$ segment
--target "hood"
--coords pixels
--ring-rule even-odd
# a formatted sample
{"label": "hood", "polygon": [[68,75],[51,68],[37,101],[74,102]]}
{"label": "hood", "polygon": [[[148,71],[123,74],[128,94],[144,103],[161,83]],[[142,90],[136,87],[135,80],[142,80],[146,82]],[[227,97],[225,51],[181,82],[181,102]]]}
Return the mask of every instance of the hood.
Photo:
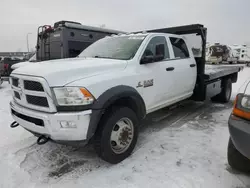
{"label": "hood", "polygon": [[25,66],[32,64],[31,62],[27,61],[23,62],[17,63],[11,66],[11,69],[15,70],[15,69]]}
{"label": "hood", "polygon": [[50,61],[46,61],[37,63],[33,63],[28,66],[21,67],[13,71],[12,74],[16,74],[34,76],[41,77],[45,78],[51,87],[62,86],[74,81],[101,74],[122,70],[126,67],[128,61],[120,60],[109,59],[93,58],[74,58],[70,59],[63,59]]}

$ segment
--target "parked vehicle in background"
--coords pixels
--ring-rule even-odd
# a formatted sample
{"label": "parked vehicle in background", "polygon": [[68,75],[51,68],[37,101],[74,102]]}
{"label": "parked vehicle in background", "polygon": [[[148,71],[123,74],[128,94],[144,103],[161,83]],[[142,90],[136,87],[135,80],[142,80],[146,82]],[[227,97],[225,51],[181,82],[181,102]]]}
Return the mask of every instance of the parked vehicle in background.
{"label": "parked vehicle in background", "polygon": [[242,88],[240,92],[237,96],[235,102],[232,114],[230,116],[229,121],[229,125],[230,137],[228,147],[228,161],[231,167],[242,171],[250,171],[250,149],[249,151],[250,145],[250,81],[246,83],[245,87]]}
{"label": "parked vehicle in background", "polygon": [[53,27],[49,25],[40,26],[38,29],[36,57],[37,61],[41,61],[57,59],[68,58],[72,58],[77,56],[86,48],[91,44],[100,39],[106,36],[114,34],[124,33],[125,32],[103,28],[95,27],[83,25],[81,23],[69,21],[60,21],[55,23]]}
{"label": "parked vehicle in background", "polygon": [[216,64],[225,63],[234,64],[232,63],[237,63],[238,59],[239,58],[235,57],[233,53],[231,48],[229,46],[220,44],[221,43],[215,43],[215,44],[207,46],[207,50],[206,57],[207,55],[206,59],[208,63]]}
{"label": "parked vehicle in background", "polygon": [[[50,140],[61,143],[88,143],[91,139],[94,143],[96,151],[101,158],[111,163],[117,163],[123,160],[131,154],[136,144],[141,120],[148,114],[155,111],[175,104],[187,99],[192,99],[198,101],[203,101],[208,97],[214,101],[226,103],[231,99],[232,83],[237,82],[237,76],[242,67],[236,66],[221,66],[205,65],[205,49],[207,29],[201,25],[190,25],[178,27],[150,30],[145,33],[138,33],[109,36],[99,40],[84,50],[77,58],[48,61],[44,63],[37,63],[14,70],[11,76],[13,99],[10,105],[12,115],[15,121],[11,125],[12,129],[20,125],[38,137],[37,144],[44,144]],[[201,39],[200,56],[194,57],[192,50],[193,46],[189,45],[186,37],[189,33]]]}
{"label": "parked vehicle in background", "polygon": [[238,58],[238,61],[239,63],[243,63],[249,65],[250,63],[250,47],[246,45],[235,45],[231,46],[231,47],[233,51],[234,56]]}
{"label": "parked vehicle in background", "polygon": [[38,29],[37,43],[36,48],[37,50],[35,56],[33,55],[28,61],[22,62],[11,67],[13,70],[23,66],[27,66],[31,63],[50,60],[56,59],[71,58],[78,56],[81,52],[91,44],[104,37],[107,36],[124,33],[123,31],[119,31],[110,29],[83,25],[77,22],[67,21],[60,21],[55,23],[53,27],[49,25],[40,26]]}
{"label": "parked vehicle in background", "polygon": [[11,71],[11,66],[24,60],[22,60],[22,59],[14,57],[3,57],[2,59],[1,57],[0,66],[0,73],[2,77],[9,77],[10,73],[11,75],[12,69]]}
{"label": "parked vehicle in background", "polygon": [[4,69],[4,64],[2,60],[4,59],[4,57],[0,57],[0,75],[3,73]]}
{"label": "parked vehicle in background", "polygon": [[11,66],[11,69],[12,71],[20,67],[22,67],[26,66],[35,62],[37,62],[36,57],[36,53],[34,53],[31,58],[27,61],[22,62],[18,63],[15,64]]}

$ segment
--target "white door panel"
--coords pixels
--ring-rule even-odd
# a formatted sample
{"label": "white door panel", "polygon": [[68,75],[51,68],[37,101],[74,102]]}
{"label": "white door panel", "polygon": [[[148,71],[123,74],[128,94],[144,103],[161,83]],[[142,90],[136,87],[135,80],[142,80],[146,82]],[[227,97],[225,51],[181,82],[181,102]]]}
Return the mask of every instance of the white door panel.
{"label": "white door panel", "polygon": [[[171,71],[165,71],[171,65],[171,61],[168,61],[170,57],[169,54],[169,48],[165,36],[152,37],[144,51],[143,57],[150,56],[157,57],[160,55],[164,55],[163,60],[159,61],[156,60],[151,63],[143,64],[138,67],[138,71],[140,71],[141,78],[142,78],[141,82],[143,86],[143,96],[146,106],[147,110],[149,109],[153,109],[165,103],[167,98],[168,100],[172,94],[172,90],[173,84],[172,80],[173,74]],[[152,80],[152,84],[148,86],[143,83],[149,82],[150,84]]]}
{"label": "white door panel", "polygon": [[151,109],[161,105],[165,103],[167,98],[167,100],[171,99],[171,95],[173,97],[172,91],[174,86],[173,83],[173,74],[172,70],[171,72],[166,71],[166,68],[172,64],[168,61],[160,61],[162,62],[157,62],[149,64],[143,65],[141,65],[141,71],[145,73],[142,77],[143,78],[142,82],[147,81],[153,79],[153,86],[143,88],[143,95],[147,108],[147,109]]}
{"label": "white door panel", "polygon": [[175,73],[174,82],[175,88],[174,86],[173,92],[177,98],[182,98],[182,96],[185,96],[189,94],[187,93],[193,92],[193,90],[195,86],[197,71],[196,67],[196,63],[191,50],[187,48],[186,44],[184,40],[184,39],[173,37],[169,37],[169,41],[171,44],[170,53],[172,58],[174,58],[173,62],[175,67]]}
{"label": "white door panel", "polygon": [[174,72],[175,70],[174,84],[175,86],[173,90],[176,96],[181,96],[193,91],[196,79],[196,66],[192,67],[190,67],[196,64],[192,61],[192,58],[185,58],[187,59],[183,59],[175,60],[173,61],[175,69]]}

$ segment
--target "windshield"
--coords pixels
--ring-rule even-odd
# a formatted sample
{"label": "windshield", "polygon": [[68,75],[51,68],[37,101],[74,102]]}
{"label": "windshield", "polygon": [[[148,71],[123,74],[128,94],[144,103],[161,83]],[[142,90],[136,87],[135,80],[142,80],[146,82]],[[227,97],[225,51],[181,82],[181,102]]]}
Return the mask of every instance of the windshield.
{"label": "windshield", "polygon": [[138,35],[134,36],[122,36],[106,37],[98,41],[91,45],[82,52],[79,56],[80,57],[85,57],[102,58],[117,59],[124,60],[128,60],[133,58],[145,37],[145,35]]}

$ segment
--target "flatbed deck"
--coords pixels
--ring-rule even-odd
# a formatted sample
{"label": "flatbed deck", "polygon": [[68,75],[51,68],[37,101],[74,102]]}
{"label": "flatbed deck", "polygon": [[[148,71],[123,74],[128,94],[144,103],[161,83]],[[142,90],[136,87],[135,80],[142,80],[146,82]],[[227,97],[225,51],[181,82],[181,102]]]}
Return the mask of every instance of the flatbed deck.
{"label": "flatbed deck", "polygon": [[231,65],[210,65],[206,64],[205,67],[205,81],[209,81],[217,79],[222,77],[225,76],[235,73],[240,72],[243,68],[243,66]]}

